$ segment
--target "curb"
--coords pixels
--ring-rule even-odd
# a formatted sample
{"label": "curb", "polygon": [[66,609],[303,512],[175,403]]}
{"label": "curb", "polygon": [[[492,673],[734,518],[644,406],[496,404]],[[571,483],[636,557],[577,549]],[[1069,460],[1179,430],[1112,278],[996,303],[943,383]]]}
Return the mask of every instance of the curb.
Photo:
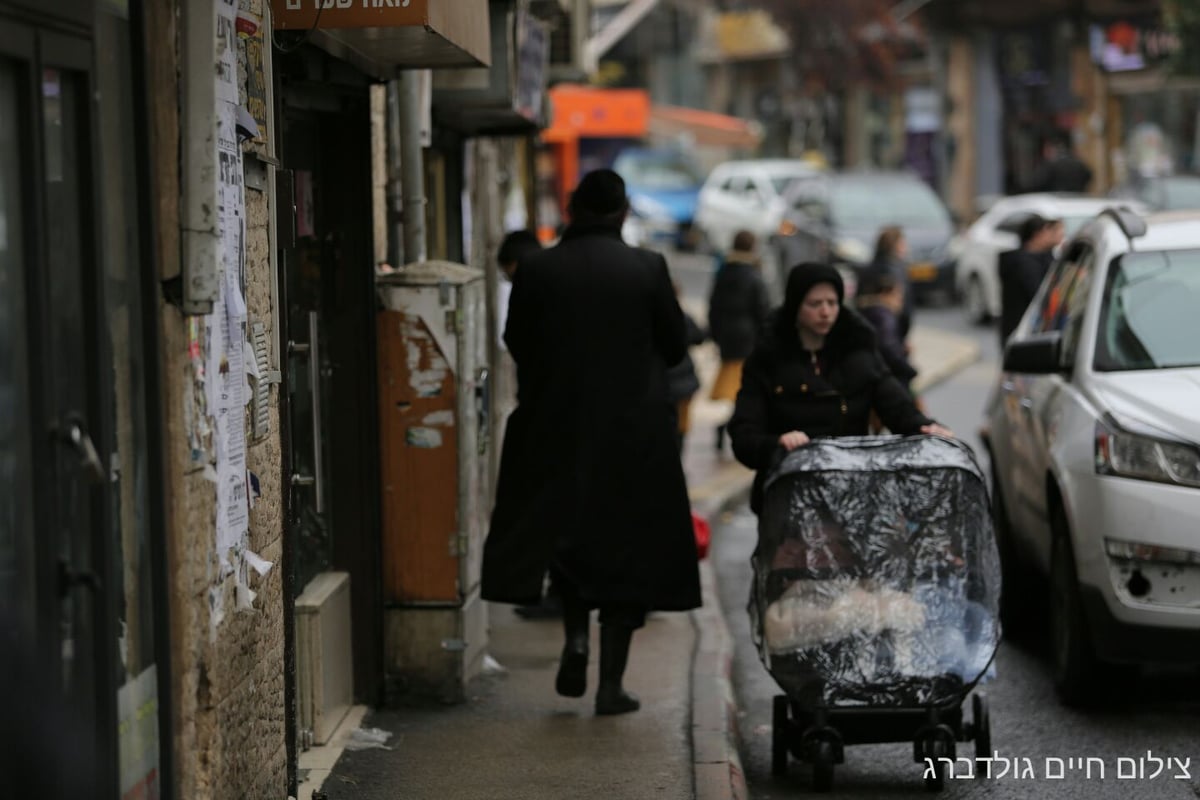
{"label": "curb", "polygon": [[944,382],[980,359],[981,355],[981,348],[975,341],[965,340],[962,344],[956,347],[953,353],[942,359],[935,368],[921,371],[913,382],[913,390],[917,395],[929,390]]}
{"label": "curb", "polygon": [[[716,571],[707,557],[699,563],[703,606],[690,614],[697,635],[691,673],[691,728],[693,751],[694,797],[698,800],[746,800],[749,795],[740,757],[736,702],[732,680],[733,640],[725,622],[716,587]],[[696,512],[710,519],[746,499],[750,490],[753,474],[734,473],[710,481],[705,487],[717,486],[696,499]]]}

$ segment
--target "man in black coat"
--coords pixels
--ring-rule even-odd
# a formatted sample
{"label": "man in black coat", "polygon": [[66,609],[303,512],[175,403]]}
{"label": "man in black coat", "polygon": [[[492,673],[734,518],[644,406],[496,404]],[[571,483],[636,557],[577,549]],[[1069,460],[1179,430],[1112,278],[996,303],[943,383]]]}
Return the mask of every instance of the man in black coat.
{"label": "man in black coat", "polygon": [[1018,249],[1002,253],[999,258],[998,267],[1001,295],[1000,341],[1002,351],[1008,338],[1017,327],[1027,308],[1034,298],[1053,260],[1053,249],[1059,236],[1060,227],[1056,221],[1035,214],[1021,224],[1020,233],[1021,245]]}
{"label": "man in black coat", "polygon": [[1082,193],[1086,192],[1092,180],[1092,170],[1072,151],[1070,134],[1055,136],[1046,147],[1046,159],[1034,181],[1031,190],[1047,192]]}
{"label": "man in black coat", "polygon": [[621,686],[632,635],[650,610],[685,611],[701,605],[696,549],[684,476],[675,445],[664,372],[686,355],[685,323],[662,255],[624,245],[619,234],[628,206],[624,183],[614,171],[602,170],[585,175],[568,204],[571,222],[557,246],[525,258],[515,276],[504,340],[518,366],[518,405],[507,425],[491,527],[484,551],[482,590],[486,600],[520,604],[536,603],[548,568],[562,595],[566,640],[555,689],[575,698],[586,693],[589,609],[599,607],[601,628],[600,687],[595,698],[598,715],[635,711],[640,703]]}

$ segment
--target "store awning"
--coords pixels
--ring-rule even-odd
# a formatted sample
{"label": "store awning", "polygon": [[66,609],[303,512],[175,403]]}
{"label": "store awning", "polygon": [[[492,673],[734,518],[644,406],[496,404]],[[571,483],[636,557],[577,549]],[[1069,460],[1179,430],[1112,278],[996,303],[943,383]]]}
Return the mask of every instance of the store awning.
{"label": "store awning", "polygon": [[381,78],[392,77],[398,69],[489,66],[491,58],[488,0],[271,0],[274,30],[307,33],[313,43],[364,71]]}
{"label": "store awning", "polygon": [[666,138],[689,137],[697,146],[722,147],[744,149],[753,149],[761,142],[762,132],[760,124],[754,121],[707,111],[675,106],[657,105],[650,109],[649,130],[652,136]]}

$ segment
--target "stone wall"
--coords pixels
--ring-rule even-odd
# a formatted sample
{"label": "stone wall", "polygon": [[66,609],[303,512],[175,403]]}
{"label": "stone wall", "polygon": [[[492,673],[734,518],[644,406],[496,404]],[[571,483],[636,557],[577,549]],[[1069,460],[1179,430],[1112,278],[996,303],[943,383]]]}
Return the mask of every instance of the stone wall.
{"label": "stone wall", "polygon": [[[194,459],[189,436],[197,423],[195,370],[189,354],[197,319],[184,316],[176,305],[162,301],[159,311],[166,475],[171,649],[171,704],[174,721],[175,797],[198,800],[233,797],[249,800],[287,797],[284,668],[284,602],[281,567],[284,520],[278,385],[271,387],[269,435],[253,441],[247,416],[247,466],[258,478],[261,494],[250,513],[249,548],[275,565],[262,578],[251,572],[246,581],[256,596],[249,609],[239,610],[235,599],[237,574],[220,581],[216,565],[215,485],[205,476],[204,459]],[[146,6],[148,87],[151,97],[150,145],[153,159],[157,218],[157,254],[161,277],[166,283],[181,276],[181,108],[185,99],[179,73],[182,54],[180,14],[183,2],[215,2],[211,0],[179,0]],[[245,192],[246,225],[245,264],[248,321],[274,326],[270,221],[273,170],[251,164],[267,178]],[[252,38],[238,36],[242,103],[247,104],[246,49],[255,46]],[[241,10],[262,19],[263,0],[243,0]],[[279,353],[271,352],[271,369],[278,369]],[[267,29],[264,52],[271,54]],[[224,615],[218,624],[214,609]]]}

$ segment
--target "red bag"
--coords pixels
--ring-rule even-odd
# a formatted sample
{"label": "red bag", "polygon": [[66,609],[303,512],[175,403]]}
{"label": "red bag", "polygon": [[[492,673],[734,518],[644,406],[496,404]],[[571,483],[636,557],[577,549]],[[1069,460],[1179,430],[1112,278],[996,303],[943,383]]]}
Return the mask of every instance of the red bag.
{"label": "red bag", "polygon": [[691,515],[693,526],[698,559],[704,559],[708,553],[711,541],[711,530],[709,522],[703,517],[693,511]]}

